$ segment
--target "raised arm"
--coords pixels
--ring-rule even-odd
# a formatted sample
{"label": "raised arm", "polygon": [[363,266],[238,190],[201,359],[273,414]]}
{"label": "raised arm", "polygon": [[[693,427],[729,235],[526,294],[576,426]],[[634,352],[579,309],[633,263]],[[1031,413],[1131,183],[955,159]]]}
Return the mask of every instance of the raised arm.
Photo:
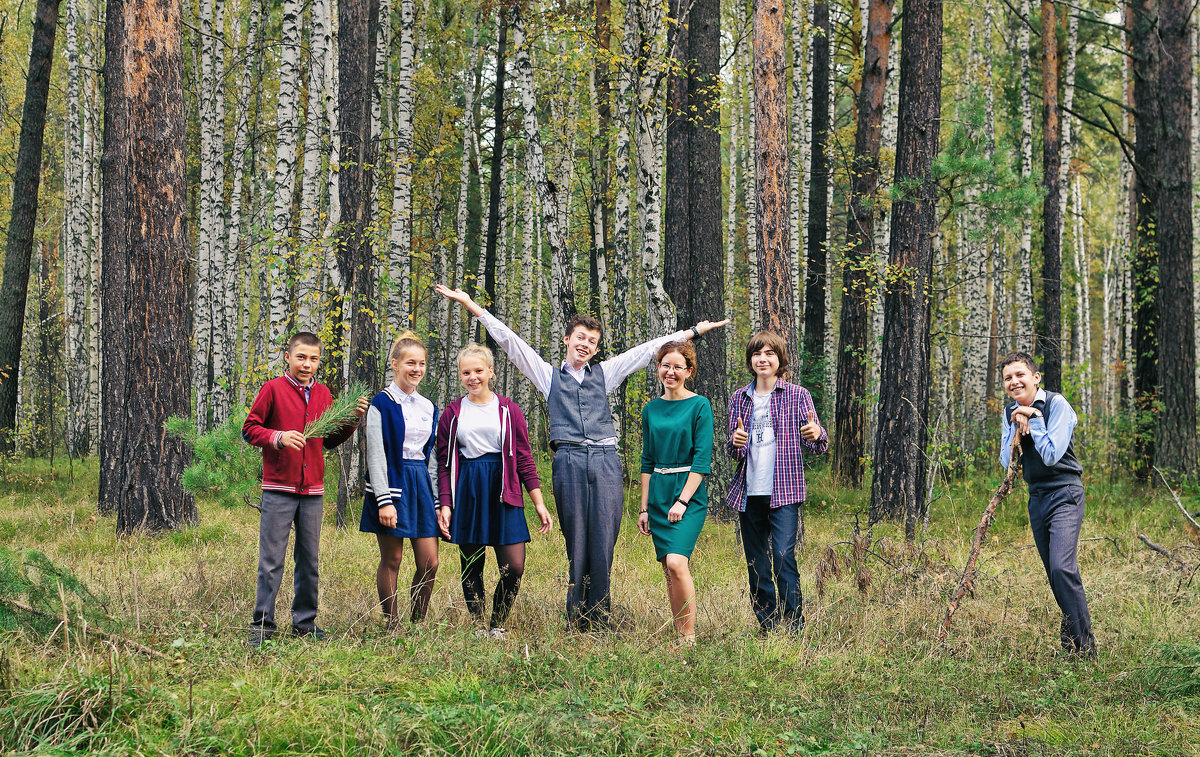
{"label": "raised arm", "polygon": [[549,394],[553,373],[553,367],[538,355],[535,349],[505,324],[474,301],[467,293],[460,289],[452,289],[440,284],[435,288],[438,293],[459,303],[481,322],[495,341],[505,352],[511,361],[535,386],[545,397]]}
{"label": "raised arm", "polygon": [[682,341],[706,333],[712,329],[725,326],[729,323],[728,319],[719,322],[701,321],[693,328],[682,330],[645,342],[602,362],[605,379],[605,392],[609,393],[614,392],[628,376],[645,366],[661,346],[673,341]]}

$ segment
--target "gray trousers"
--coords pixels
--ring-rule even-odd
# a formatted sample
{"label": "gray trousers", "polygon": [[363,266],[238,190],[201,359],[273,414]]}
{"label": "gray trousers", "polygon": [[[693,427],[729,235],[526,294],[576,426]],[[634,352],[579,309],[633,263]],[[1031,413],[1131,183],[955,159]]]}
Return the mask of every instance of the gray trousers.
{"label": "gray trousers", "polygon": [[1071,652],[1092,653],[1095,649],[1090,616],[1077,559],[1079,535],[1085,511],[1084,489],[1079,485],[1068,485],[1045,491],[1031,492],[1028,507],[1032,533],[1055,599],[1063,614],[1060,630],[1060,639],[1065,650]]}
{"label": "gray trousers", "polygon": [[623,513],[624,497],[620,460],[613,446],[583,446],[562,444],[556,450],[552,463],[552,484],[560,526],[564,536],[569,566],[569,584],[566,601],[567,620],[585,630],[594,624],[602,626],[608,623],[610,610],[610,581],[614,550]]}
{"label": "gray trousers", "polygon": [[296,534],[294,549],[294,599],[292,605],[292,627],[299,634],[314,630],[318,604],[318,554],[323,511],[323,495],[302,495],[263,491],[260,519],[259,560],[257,574],[257,591],[251,629],[271,633],[277,629],[274,619],[276,598],[279,591],[290,532],[294,525]]}

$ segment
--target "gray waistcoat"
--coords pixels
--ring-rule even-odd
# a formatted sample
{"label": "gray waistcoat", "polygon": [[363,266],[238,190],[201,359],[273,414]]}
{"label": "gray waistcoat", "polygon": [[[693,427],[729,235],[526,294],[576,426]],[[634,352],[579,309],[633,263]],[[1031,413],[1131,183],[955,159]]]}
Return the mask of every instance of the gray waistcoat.
{"label": "gray waistcoat", "polygon": [[596,441],[616,435],[606,395],[603,369],[597,365],[586,371],[584,380],[581,384],[561,366],[553,373],[551,387],[547,401],[549,421],[549,437],[551,442],[566,442],[583,443],[588,440]]}

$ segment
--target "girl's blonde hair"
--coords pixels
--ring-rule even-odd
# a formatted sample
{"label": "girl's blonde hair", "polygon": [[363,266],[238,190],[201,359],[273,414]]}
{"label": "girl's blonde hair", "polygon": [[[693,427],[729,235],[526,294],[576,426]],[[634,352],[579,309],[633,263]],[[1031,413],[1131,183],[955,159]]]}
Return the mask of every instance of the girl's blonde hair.
{"label": "girl's blonde hair", "polygon": [[457,363],[461,366],[461,361],[465,358],[476,357],[482,360],[487,367],[494,370],[494,355],[491,349],[484,345],[471,342],[465,345],[458,351],[456,359]]}
{"label": "girl's blonde hair", "polygon": [[424,344],[414,332],[410,330],[405,330],[398,335],[393,344],[389,352],[389,361],[399,360],[404,353],[411,349],[419,349],[425,352],[426,348]]}

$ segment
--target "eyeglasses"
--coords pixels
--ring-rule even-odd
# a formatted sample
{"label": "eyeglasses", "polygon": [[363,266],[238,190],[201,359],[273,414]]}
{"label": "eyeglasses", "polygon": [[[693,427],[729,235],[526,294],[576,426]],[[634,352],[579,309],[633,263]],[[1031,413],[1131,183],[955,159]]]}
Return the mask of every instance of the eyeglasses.
{"label": "eyeglasses", "polygon": [[665,371],[679,372],[683,371],[688,370],[687,365],[675,365],[667,363],[660,363],[659,368]]}

